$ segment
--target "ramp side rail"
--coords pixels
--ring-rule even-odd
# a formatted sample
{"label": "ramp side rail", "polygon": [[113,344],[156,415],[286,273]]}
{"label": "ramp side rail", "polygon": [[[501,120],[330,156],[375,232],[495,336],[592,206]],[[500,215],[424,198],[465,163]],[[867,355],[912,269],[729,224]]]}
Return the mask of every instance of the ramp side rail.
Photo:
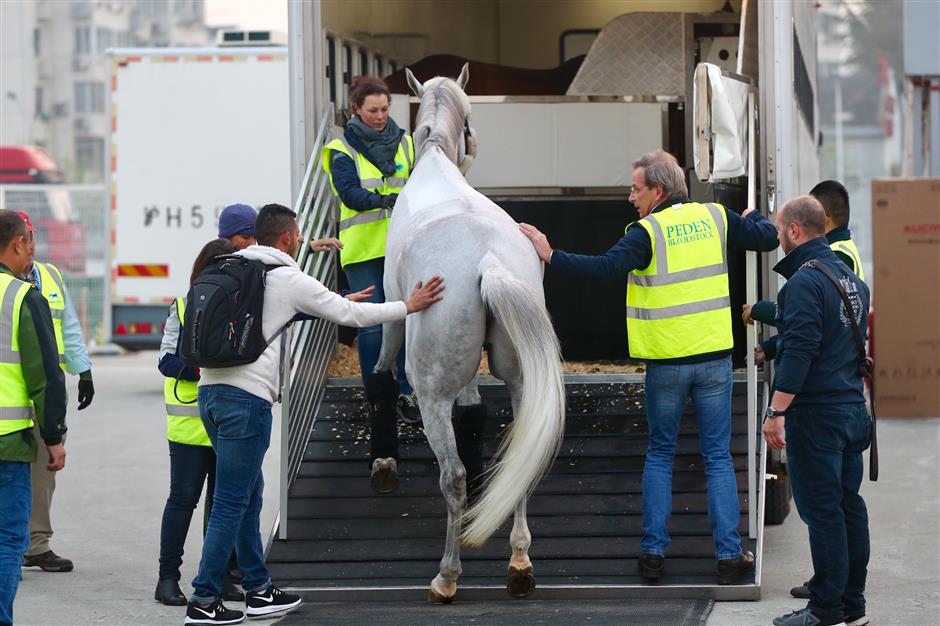
{"label": "ramp side rail", "polygon": [[[316,413],[322,400],[327,371],[336,342],[336,326],[324,319],[295,323],[288,331],[289,350],[286,359],[282,384],[282,404],[280,478],[280,501],[277,519],[278,538],[287,539],[288,492],[299,470],[307,440],[313,427]],[[321,150],[331,139],[333,104],[328,103],[321,118],[303,181],[294,207],[303,242],[297,256],[297,262],[301,269],[331,289],[336,287],[336,250],[316,254],[310,250],[308,242],[315,239],[331,236],[335,233],[337,209],[328,176],[321,167]]]}

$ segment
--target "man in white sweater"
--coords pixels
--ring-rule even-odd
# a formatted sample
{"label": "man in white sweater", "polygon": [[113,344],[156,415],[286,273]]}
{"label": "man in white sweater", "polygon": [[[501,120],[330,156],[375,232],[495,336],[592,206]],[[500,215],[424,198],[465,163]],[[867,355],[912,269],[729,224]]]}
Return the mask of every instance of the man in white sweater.
{"label": "man in white sweater", "polygon": [[[263,486],[262,461],[270,440],[272,403],[278,399],[279,369],[282,341],[273,341],[255,362],[246,365],[221,369],[202,369],[198,393],[200,413],[217,456],[215,500],[204,541],[202,557],[187,611],[185,624],[234,624],[244,620],[244,612],[225,608],[220,599],[224,570],[234,545],[237,549],[239,564],[244,573],[243,584],[248,617],[265,617],[285,612],[301,604],[301,597],[282,592],[272,584],[265,564],[260,532],[260,514]],[[294,211],[280,205],[267,205],[259,212],[255,229],[258,245],[249,246],[237,254],[271,265],[283,266],[267,272],[263,312],[263,336],[270,337],[299,314],[321,317],[338,324],[361,327],[402,320],[407,314],[421,311],[440,299],[444,281],[438,276],[417,285],[409,299],[403,302],[359,303],[343,298],[300,270],[293,258],[302,242]]]}

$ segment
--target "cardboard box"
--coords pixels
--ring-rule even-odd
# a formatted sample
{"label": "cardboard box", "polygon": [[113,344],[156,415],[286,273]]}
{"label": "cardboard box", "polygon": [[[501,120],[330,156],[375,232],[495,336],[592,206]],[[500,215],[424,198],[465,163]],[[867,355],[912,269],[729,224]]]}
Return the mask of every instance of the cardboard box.
{"label": "cardboard box", "polygon": [[876,367],[876,400],[879,417],[940,417],[940,178],[883,179],[872,182],[873,264],[874,352]]}

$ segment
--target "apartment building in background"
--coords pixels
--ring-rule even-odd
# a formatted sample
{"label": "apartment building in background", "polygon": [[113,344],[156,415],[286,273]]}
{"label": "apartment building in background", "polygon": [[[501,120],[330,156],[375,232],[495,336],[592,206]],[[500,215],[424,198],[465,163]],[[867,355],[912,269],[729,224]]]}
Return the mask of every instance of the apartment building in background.
{"label": "apartment building in background", "polygon": [[34,2],[0,2],[0,64],[0,145],[25,144],[43,146],[54,156],[69,182],[101,183],[105,180],[106,145],[110,124],[108,107],[111,70],[106,50],[113,47],[207,46],[214,41],[215,30],[205,25],[203,0],[73,0],[69,2],[38,0]]}

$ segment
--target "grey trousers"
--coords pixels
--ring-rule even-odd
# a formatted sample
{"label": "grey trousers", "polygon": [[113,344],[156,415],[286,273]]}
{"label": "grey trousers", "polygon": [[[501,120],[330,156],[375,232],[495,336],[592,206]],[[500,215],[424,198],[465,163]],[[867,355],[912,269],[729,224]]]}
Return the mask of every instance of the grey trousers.
{"label": "grey trousers", "polygon": [[40,436],[38,422],[34,427],[34,436],[38,446],[37,459],[31,465],[32,499],[32,511],[29,523],[30,539],[30,545],[26,553],[27,556],[35,556],[50,550],[49,544],[53,533],[50,511],[56,482],[55,478],[56,472],[51,472],[46,469],[48,462],[48,452],[45,444]]}

